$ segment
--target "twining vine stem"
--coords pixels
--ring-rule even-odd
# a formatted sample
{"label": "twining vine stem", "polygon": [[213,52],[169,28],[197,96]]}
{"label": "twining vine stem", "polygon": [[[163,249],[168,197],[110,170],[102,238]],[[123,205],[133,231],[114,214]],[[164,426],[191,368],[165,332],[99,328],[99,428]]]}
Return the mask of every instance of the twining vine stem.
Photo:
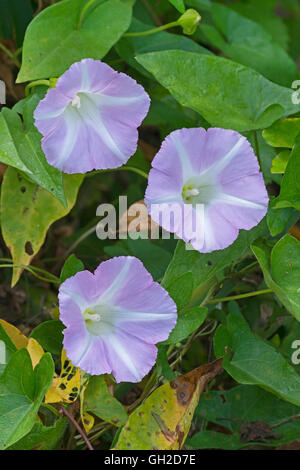
{"label": "twining vine stem", "polygon": [[94,449],[86,435],[74,418],[64,407],[65,406],[60,405],[59,407],[59,411],[60,413],[65,415],[77,430],[83,439],[87,446],[89,450],[94,450]]}

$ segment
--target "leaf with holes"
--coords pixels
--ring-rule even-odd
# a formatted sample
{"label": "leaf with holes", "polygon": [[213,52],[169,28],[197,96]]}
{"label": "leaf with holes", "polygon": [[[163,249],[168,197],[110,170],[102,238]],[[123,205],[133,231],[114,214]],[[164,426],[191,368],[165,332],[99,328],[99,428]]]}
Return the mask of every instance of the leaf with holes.
{"label": "leaf with holes", "polygon": [[59,377],[55,376],[52,383],[51,387],[48,391],[45,398],[45,403],[57,403],[62,402],[67,403],[71,403],[76,400],[79,394],[80,390],[80,369],[74,366],[71,362],[67,357],[65,349],[62,349],[61,358],[61,371]]}
{"label": "leaf with holes", "polygon": [[[83,175],[64,175],[64,185],[69,208],[66,209],[50,194],[40,187],[33,184],[23,177],[14,169],[9,167],[5,173],[3,180],[1,195],[2,232],[5,243],[9,247],[15,265],[27,266],[43,244],[49,226],[55,221],[66,215],[71,209],[75,203],[79,187],[83,179]],[[22,272],[22,268],[16,267],[13,271],[12,286],[16,284]]]}

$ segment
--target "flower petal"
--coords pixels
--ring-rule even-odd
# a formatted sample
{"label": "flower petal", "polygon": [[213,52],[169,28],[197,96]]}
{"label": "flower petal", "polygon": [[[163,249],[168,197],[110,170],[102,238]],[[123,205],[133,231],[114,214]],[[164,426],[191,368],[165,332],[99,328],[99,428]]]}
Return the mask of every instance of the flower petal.
{"label": "flower petal", "polygon": [[[148,211],[152,218],[166,230],[174,233],[185,241],[191,241],[194,248],[201,252],[207,252],[226,248],[237,238],[239,229],[250,229],[259,223],[266,213],[268,204],[268,197],[257,159],[247,139],[235,131],[216,128],[204,129],[194,128],[174,131],[165,139],[160,150],[153,160],[145,196],[145,200]],[[167,212],[175,211],[176,204],[181,209],[171,221]]]}
{"label": "flower petal", "polygon": [[[232,130],[217,128],[210,128],[206,131],[203,155],[198,153],[196,148],[194,146],[194,159],[198,160],[197,169],[197,173],[206,173],[208,170],[214,174],[218,174],[225,168],[232,163],[232,171],[234,166],[233,163],[234,160],[235,165],[239,165],[237,171],[232,175],[234,180],[236,173],[238,177],[254,173],[259,171],[258,163],[251,146],[246,138],[237,132]],[[243,168],[248,170],[246,171],[242,171]]]}
{"label": "flower petal", "polygon": [[52,165],[67,173],[82,173],[96,169],[116,168],[124,164],[136,150],[138,137],[137,129],[148,112],[150,101],[149,97],[142,86],[138,85],[135,80],[125,74],[116,72],[106,64],[92,59],[85,59],[80,62],[74,64],[59,79],[55,89],[49,90],[46,96],[39,104],[34,113],[36,126],[43,136],[42,147],[48,161]]}
{"label": "flower petal", "polygon": [[153,281],[152,277],[144,267],[141,261],[136,258],[127,256],[129,257],[117,257],[102,263],[95,272],[95,276],[99,285],[105,283],[106,287],[102,287],[102,292],[95,303],[103,304],[107,303],[117,308],[112,315],[111,320],[116,328],[121,328],[122,330],[140,338],[149,343],[155,343],[166,340],[177,321],[176,305],[170,297],[165,289],[157,283]]}
{"label": "flower petal", "polygon": [[53,131],[57,126],[58,121],[57,118],[61,116],[66,108],[70,101],[69,98],[55,89],[49,89],[44,99],[41,100],[38,105],[34,111],[35,124],[41,134],[44,135],[49,133]]}
{"label": "flower petal", "polygon": [[[62,316],[62,320],[68,327],[68,322],[69,314],[68,309],[70,300],[74,305],[74,303],[79,307],[79,311],[82,312],[92,303],[97,294],[94,278],[93,274],[86,270],[80,272],[64,281],[61,285],[59,290],[59,294],[60,310]],[[74,312],[77,313],[77,310]]]}
{"label": "flower petal", "polygon": [[65,329],[63,331],[64,338],[63,345],[66,350],[67,354],[73,365],[79,366],[81,360],[87,353],[91,345],[92,340],[92,336],[88,334],[85,328],[84,329],[80,323],[73,322],[73,324]]}
{"label": "flower petal", "polygon": [[128,276],[130,276],[130,271],[132,262],[136,258],[128,256],[123,256],[119,257],[116,257],[106,261],[102,262],[95,271],[94,274],[98,290],[98,294],[97,303],[108,304],[114,304],[115,297],[120,289],[123,289],[124,285],[127,281]]}
{"label": "flower petal", "polygon": [[80,368],[89,374],[94,375],[99,375],[113,372],[107,360],[107,356],[104,344],[102,339],[96,336],[93,336],[86,332],[85,335],[82,329],[77,328],[74,326],[64,331],[64,347],[66,350],[67,354],[71,361],[75,366]]}
{"label": "flower petal", "polygon": [[220,211],[228,221],[229,221],[238,228],[249,230],[258,224],[267,213],[268,201],[268,196],[263,181],[261,173],[244,177],[222,185],[223,192],[220,195],[217,203]]}
{"label": "flower petal", "polygon": [[182,190],[185,179],[189,178],[194,174],[194,170],[182,139],[186,134],[182,131],[187,131],[187,128],[179,131],[175,131],[168,135],[163,142],[159,151],[154,158],[152,162],[152,167],[149,174],[148,184],[145,195],[145,203],[157,204],[178,201],[182,201]]}
{"label": "flower petal", "polygon": [[115,320],[119,328],[125,333],[140,339],[149,344],[154,344],[166,340],[169,336],[170,333],[175,326],[177,318],[176,313],[167,313],[163,312],[159,313],[155,312],[137,312],[129,310],[131,311],[120,311],[115,316]]}
{"label": "flower petal", "polygon": [[165,290],[157,283],[153,281],[152,277],[144,267],[141,261],[136,258],[128,256],[114,258],[104,262],[97,268],[94,275],[87,271],[83,271],[68,279],[61,285],[59,295],[61,319],[67,327],[64,331],[64,343],[68,356],[73,364],[91,374],[99,374],[113,372],[117,381],[139,381],[151,368],[155,361],[157,350],[153,343],[165,340],[175,325],[177,317],[176,310],[176,305]]}
{"label": "flower petal", "polygon": [[203,253],[211,252],[217,250],[221,250],[232,244],[238,236],[239,230],[230,222],[224,217],[218,205],[214,205],[204,209],[203,229],[203,233],[201,237],[196,236],[191,242],[192,246],[197,250]]}
{"label": "flower petal", "polygon": [[139,382],[151,369],[155,363],[157,353],[157,349],[154,345],[146,343],[143,341],[119,330],[117,333],[105,339],[106,356],[112,370],[114,376],[117,382]]}
{"label": "flower petal", "polygon": [[155,344],[167,339],[171,331],[175,326],[177,320],[176,305],[165,290],[158,283],[154,283],[145,290],[144,290],[119,302],[119,309],[114,315],[114,319],[115,325],[126,333],[141,339],[145,342]]}
{"label": "flower petal", "polygon": [[183,183],[182,176],[179,170],[173,171],[169,173],[171,174],[166,174],[164,170],[160,171],[155,168],[152,168],[149,173],[148,180],[148,184],[145,195],[145,201],[146,205],[153,204],[158,204],[171,202],[178,201],[178,202],[182,201],[182,191]]}

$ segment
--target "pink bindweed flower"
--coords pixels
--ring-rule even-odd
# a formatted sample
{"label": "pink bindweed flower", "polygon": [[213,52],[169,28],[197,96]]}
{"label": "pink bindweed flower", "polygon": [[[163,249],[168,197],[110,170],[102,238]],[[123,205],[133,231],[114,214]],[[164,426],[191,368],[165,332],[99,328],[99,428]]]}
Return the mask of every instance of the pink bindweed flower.
{"label": "pink bindweed flower", "polygon": [[240,229],[248,230],[257,225],[267,212],[268,197],[257,159],[247,139],[235,131],[216,128],[205,129],[201,128],[179,129],[167,136],[152,163],[145,198],[148,211],[154,221],[160,224],[164,229],[175,234],[186,242],[190,242],[194,249],[204,253],[227,248],[237,237]]}
{"label": "pink bindweed flower", "polygon": [[137,84],[135,80],[123,73],[118,73],[106,64],[98,60],[85,59],[80,62],[74,63],[58,80],[55,88],[49,90],[45,98],[41,100],[34,112],[35,124],[42,136],[42,148],[49,163],[64,172],[69,173],[83,173],[96,169],[116,168],[124,164],[136,151],[138,136],[137,128],[141,123],[148,112],[150,101],[149,97],[141,85]]}
{"label": "pink bindweed flower", "polygon": [[127,256],[113,258],[100,264],[93,274],[88,271],[79,272],[61,284],[59,294],[60,319],[66,326],[64,333],[64,346],[68,356],[72,363],[93,376],[112,372],[117,382],[125,381],[138,382],[146,375],[155,363],[157,352],[155,344],[166,339],[177,321],[176,306],[165,289],[155,282],[140,260],[134,257]]}

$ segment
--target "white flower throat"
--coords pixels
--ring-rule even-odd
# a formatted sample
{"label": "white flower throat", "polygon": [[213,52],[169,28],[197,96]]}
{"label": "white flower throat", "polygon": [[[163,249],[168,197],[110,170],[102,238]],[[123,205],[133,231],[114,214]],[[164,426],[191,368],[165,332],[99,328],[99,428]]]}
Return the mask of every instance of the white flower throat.
{"label": "white flower throat", "polygon": [[182,196],[184,203],[196,205],[197,204],[210,204],[213,200],[217,198],[220,193],[220,188],[214,182],[208,181],[202,181],[202,179],[195,177],[187,181],[183,187],[182,192]]}
{"label": "white flower throat", "polygon": [[114,329],[114,307],[104,304],[96,304],[89,307],[82,313],[86,328],[89,333],[94,336],[98,336],[105,335],[111,333]]}

